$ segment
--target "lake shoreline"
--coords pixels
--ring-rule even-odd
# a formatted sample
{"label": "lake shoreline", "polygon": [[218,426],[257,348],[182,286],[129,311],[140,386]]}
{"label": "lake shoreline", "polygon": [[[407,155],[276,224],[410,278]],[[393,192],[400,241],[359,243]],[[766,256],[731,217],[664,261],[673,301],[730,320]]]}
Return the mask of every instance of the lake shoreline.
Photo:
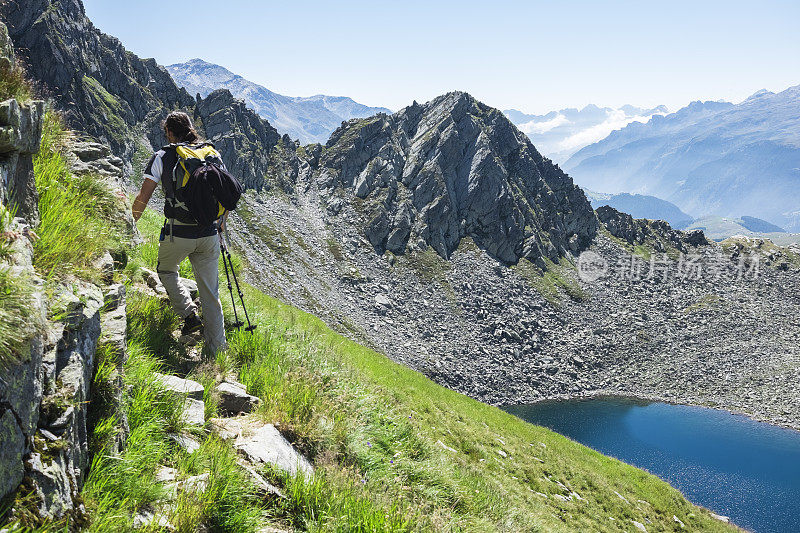
{"label": "lake shoreline", "polygon": [[624,395],[606,390],[547,399],[503,408],[509,413],[533,424],[546,427],[602,454],[642,469],[672,485],[694,504],[706,508],[719,519],[746,531],[773,533],[798,530],[800,515],[800,482],[800,431],[720,408],[680,403],[638,395]]}
{"label": "lake shoreline", "polygon": [[800,432],[800,423],[792,423],[766,416],[761,416],[741,410],[734,409],[723,405],[711,405],[689,400],[685,400],[651,394],[633,393],[610,389],[599,389],[595,390],[583,391],[573,393],[566,393],[550,395],[531,401],[515,403],[501,403],[496,406],[503,408],[518,405],[532,405],[555,401],[602,399],[628,399],[646,402],[658,402],[673,405],[681,405],[707,408],[726,412],[731,414],[744,416],[754,421],[765,423],[782,428]]}

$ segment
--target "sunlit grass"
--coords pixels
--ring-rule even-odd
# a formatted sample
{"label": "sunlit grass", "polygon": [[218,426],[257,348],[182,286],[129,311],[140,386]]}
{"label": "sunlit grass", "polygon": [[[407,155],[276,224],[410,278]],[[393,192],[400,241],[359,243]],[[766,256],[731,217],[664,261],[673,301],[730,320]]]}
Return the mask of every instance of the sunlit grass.
{"label": "sunlit grass", "polygon": [[57,275],[72,274],[93,280],[98,275],[92,263],[104,252],[120,247],[120,201],[106,183],[96,176],[86,175],[78,177],[71,174],[63,152],[69,136],[59,116],[52,111],[47,111],[44,122],[41,148],[34,158],[34,171],[39,198],[40,225],[36,228],[39,238],[35,245],[35,267],[46,277]]}

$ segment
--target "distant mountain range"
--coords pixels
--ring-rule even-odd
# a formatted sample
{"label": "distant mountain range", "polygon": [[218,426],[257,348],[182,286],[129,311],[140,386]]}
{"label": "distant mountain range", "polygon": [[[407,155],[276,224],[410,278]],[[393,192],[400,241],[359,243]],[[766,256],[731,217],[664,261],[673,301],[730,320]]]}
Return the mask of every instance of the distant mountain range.
{"label": "distant mountain range", "polygon": [[784,246],[794,243],[800,243],[800,233],[789,233],[783,228],[762,219],[750,216],[732,217],[711,216],[695,219],[670,202],[653,196],[636,194],[622,193],[616,194],[600,193],[584,189],[586,195],[594,209],[607,205],[617,210],[631,215],[636,218],[667,221],[673,228],[688,231],[698,229],[703,231],[709,239],[720,241],[736,235],[743,235],[756,238],[767,238],[776,244]]}
{"label": "distant mountain range", "polygon": [[756,238],[767,238],[776,244],[784,246],[794,243],[800,243],[800,233],[790,233],[780,227],[763,220],[754,217],[744,216],[737,218],[711,216],[695,220],[683,229],[687,230],[700,229],[711,239],[719,241],[735,235],[743,235]]}
{"label": "distant mountain range", "polygon": [[759,91],[740,104],[724,102],[695,102],[667,116],[655,115],[645,124],[635,122],[576,152],[562,166],[582,187],[614,193],[625,192],[653,195],[670,201],[695,218],[712,216],[737,218],[742,213],[748,213],[791,231],[800,231],[800,85],[777,93]]}
{"label": "distant mountain range", "polygon": [[541,153],[557,163],[562,163],[580,149],[605,137],[614,130],[621,128],[634,121],[645,122],[656,113],[665,114],[669,111],[664,105],[648,109],[627,105],[618,108],[600,107],[591,104],[581,109],[570,108],[553,111],[543,115],[527,114],[512,108],[504,111],[511,121],[526,134]]}
{"label": "distant mountain range", "polygon": [[166,67],[178,85],[184,87],[192,96],[199,94],[203,97],[218,89],[228,89],[234,97],[244,100],[246,104],[279,131],[299,140],[304,144],[315,143],[325,143],[331,134],[344,120],[367,117],[380,112],[391,113],[389,109],[378,107],[371,107],[358,103],[348,97],[317,95],[309,97],[293,97],[281,95],[231,72],[223,67],[197,58],[184,63],[174,64]]}
{"label": "distant mountain range", "polygon": [[584,189],[586,195],[595,209],[604,205],[608,205],[622,212],[630,214],[635,218],[641,218],[661,220],[667,221],[673,228],[683,228],[692,222],[692,217],[682,211],[675,205],[669,202],[653,196],[623,193],[617,194],[600,193]]}

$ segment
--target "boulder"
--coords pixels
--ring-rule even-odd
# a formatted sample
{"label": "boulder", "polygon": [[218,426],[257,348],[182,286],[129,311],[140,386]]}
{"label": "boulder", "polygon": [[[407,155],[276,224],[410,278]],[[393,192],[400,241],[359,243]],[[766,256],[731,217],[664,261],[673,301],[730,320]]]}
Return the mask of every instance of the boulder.
{"label": "boulder", "polygon": [[143,278],[148,287],[154,291],[157,296],[167,296],[167,293],[163,285],[160,280],[159,276],[153,271],[146,268],[142,268],[141,270]]}
{"label": "boulder", "polygon": [[165,389],[179,394],[186,395],[189,399],[199,400],[203,400],[204,389],[202,385],[195,381],[178,377],[173,375],[167,375],[159,373],[155,373],[155,381]]}
{"label": "boulder", "polygon": [[268,424],[254,430],[250,435],[238,437],[233,445],[249,463],[256,464],[260,463],[272,465],[293,475],[299,472],[306,476],[313,474],[313,467],[281,434],[273,425]]}
{"label": "boulder", "polygon": [[181,419],[186,423],[190,425],[202,426],[205,422],[205,405],[203,401],[190,398],[185,398],[184,405]]}
{"label": "boulder", "polygon": [[222,413],[230,416],[242,413],[248,413],[254,410],[262,402],[259,398],[248,394],[243,386],[227,382],[223,382],[216,386],[216,390],[220,397],[220,402],[219,407]]}

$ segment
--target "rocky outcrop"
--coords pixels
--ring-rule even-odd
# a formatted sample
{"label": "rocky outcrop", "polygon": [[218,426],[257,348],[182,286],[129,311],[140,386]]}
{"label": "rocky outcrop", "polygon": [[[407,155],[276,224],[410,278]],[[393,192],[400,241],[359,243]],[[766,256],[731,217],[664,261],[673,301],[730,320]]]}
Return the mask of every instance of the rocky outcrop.
{"label": "rocky outcrop", "polygon": [[687,252],[691,247],[706,246],[710,243],[701,230],[693,230],[686,232],[672,229],[668,223],[662,220],[635,219],[630,215],[619,211],[609,206],[602,206],[597,209],[597,215],[599,220],[612,235],[632,245],[651,245],[656,252],[665,252],[670,248],[676,249],[681,252]]}
{"label": "rocky outcrop", "polygon": [[[31,497],[32,508],[43,520],[82,514],[79,492],[89,465],[90,403],[98,347],[108,347],[117,364],[116,391],[121,391],[121,369],[125,359],[125,309],[124,286],[110,286],[105,295],[99,286],[78,281],[67,287],[50,286],[53,295],[45,296],[43,282],[35,273],[32,263],[32,248],[26,237],[17,240],[10,260],[15,274],[33,285],[36,291],[31,303],[32,326],[29,339],[15,359],[0,370],[0,477],[0,498],[9,497],[19,489],[21,496]],[[123,435],[125,422],[119,419]],[[47,316],[59,317],[48,321]]]}
{"label": "rocky outcrop", "polygon": [[[134,163],[141,165],[151,149],[157,149],[166,143],[160,123],[169,111],[181,109],[196,117],[200,131],[215,142],[228,166],[248,187],[261,189],[270,163],[270,153],[281,138],[275,129],[227,91],[218,91],[199,101],[177,86],[166,70],[152,59],[142,59],[127,51],[118,39],[100,32],[86,16],[81,0],[15,0],[0,3],[0,16],[8,23],[13,43],[25,56],[30,76],[47,89],[61,110],[65,111],[68,125],[102,143],[85,143],[74,153],[81,162],[87,157],[95,161],[94,165],[83,164],[83,169],[104,174],[112,173],[122,163],[126,175],[141,172],[142,168],[133,168]],[[103,145],[110,146],[112,156],[97,152]]]}
{"label": "rocky outcrop", "polygon": [[[18,215],[35,224],[38,220],[38,196],[33,185],[33,170],[32,155],[38,150],[45,104],[41,101],[20,102],[15,99],[10,99],[0,103],[0,203],[16,206]],[[0,21],[0,75],[9,75],[16,66],[17,60],[5,25]]]}
{"label": "rocky outcrop", "polygon": [[[227,167],[234,175],[242,177],[245,187],[259,190],[264,187],[264,177],[267,173],[270,162],[270,153],[281,139],[280,134],[267,122],[246,107],[243,101],[234,99],[228,89],[214,91],[203,99],[198,99],[195,111],[195,121],[201,125],[207,137],[220,152]],[[292,142],[286,137],[284,142]]]}
{"label": "rocky outcrop", "polygon": [[[19,497],[12,510],[13,514],[21,504],[44,520],[58,519],[69,515],[77,519],[83,512],[79,492],[89,465],[89,436],[92,430],[90,402],[99,346],[103,348],[116,366],[116,374],[112,377],[118,402],[121,389],[121,372],[126,352],[125,334],[126,326],[124,285],[111,285],[105,292],[100,286],[73,279],[68,285],[50,279],[46,287],[34,268],[33,237],[29,224],[38,220],[38,200],[32,163],[33,153],[38,150],[42,133],[43,102],[20,103],[13,99],[0,103],[0,168],[4,182],[0,190],[0,209],[5,211],[11,202],[17,205],[17,214],[27,218],[16,218],[1,238],[8,251],[0,260],[0,269],[8,271],[19,287],[27,287],[32,294],[26,313],[29,317],[21,346],[14,347],[13,357],[0,361],[0,501]],[[98,262],[108,283],[113,277],[113,261],[108,254]],[[13,64],[13,54],[5,50],[0,65]],[[118,417],[119,435],[124,435],[126,425],[123,417]]]}
{"label": "rocky outcrop", "polygon": [[70,144],[67,154],[73,172],[78,175],[93,174],[102,176],[116,185],[122,185],[119,181],[124,173],[124,160],[112,154],[110,149],[106,144],[90,141],[76,141]]}
{"label": "rocky outcrop", "polygon": [[449,257],[464,237],[470,237],[478,246],[505,263],[515,263],[524,256],[543,266],[543,258],[557,261],[560,256],[585,249],[595,234],[598,224],[588,200],[570,178],[537,152],[528,139],[502,113],[479,102],[466,93],[453,92],[421,105],[416,103],[392,115],[379,114],[372,118],[345,123],[333,134],[320,158],[316,181],[323,194],[333,196],[341,188],[352,194],[363,218],[366,236],[379,253],[388,250],[397,254],[430,246],[443,258]]}
{"label": "rocky outcrop", "polygon": [[86,16],[81,0],[17,0],[0,4],[0,15],[9,27],[10,35],[19,54],[24,57],[30,76],[43,84],[62,109],[66,111],[69,125],[111,146],[114,153],[129,161],[142,142],[156,146],[164,142],[159,124],[166,112],[178,108],[191,108],[195,101],[186,91],[177,87],[168,73],[153,60],[143,60],[125,50],[120,41],[99,31]]}
{"label": "rocky outcrop", "polygon": [[44,104],[41,100],[21,103],[14,99],[0,103],[0,179],[2,183],[0,198],[17,207],[17,214],[34,223],[38,222],[38,196],[33,185],[33,154],[38,150],[42,120],[44,112]]}

